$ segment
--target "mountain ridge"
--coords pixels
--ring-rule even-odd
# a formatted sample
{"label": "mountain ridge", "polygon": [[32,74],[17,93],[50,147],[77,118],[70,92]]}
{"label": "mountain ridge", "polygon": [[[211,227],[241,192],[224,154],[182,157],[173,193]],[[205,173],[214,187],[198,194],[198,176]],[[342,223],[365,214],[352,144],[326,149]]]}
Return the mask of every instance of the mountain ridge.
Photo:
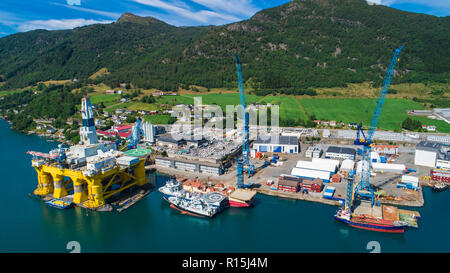
{"label": "mountain ridge", "polygon": [[126,12],[115,23],[103,25],[92,25],[64,31],[33,31],[0,38],[0,73],[6,82],[3,89],[27,86],[39,81],[75,78],[85,79],[101,68],[106,67],[111,74],[99,80],[115,86],[122,82],[129,82],[138,87],[174,90],[180,84],[190,84],[208,87],[232,87],[236,85],[233,52],[240,52],[244,67],[244,79],[256,89],[267,90],[282,89],[289,92],[310,87],[331,87],[366,81],[380,83],[394,49],[402,44],[407,44],[402,54],[395,81],[404,82],[449,81],[450,39],[446,34],[450,28],[450,17],[439,17],[402,11],[379,5],[369,5],[363,0],[295,0],[280,6],[260,11],[249,19],[220,26],[186,27],[175,27],[152,17],[142,17]]}

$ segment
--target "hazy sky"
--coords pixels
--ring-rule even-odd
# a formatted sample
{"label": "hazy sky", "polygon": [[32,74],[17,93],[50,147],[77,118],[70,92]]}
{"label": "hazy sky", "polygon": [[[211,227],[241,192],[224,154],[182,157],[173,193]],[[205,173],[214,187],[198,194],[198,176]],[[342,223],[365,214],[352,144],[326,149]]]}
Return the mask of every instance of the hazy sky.
{"label": "hazy sky", "polygon": [[[0,37],[13,33],[27,31],[35,29],[68,29],[80,26],[97,23],[109,23],[118,19],[121,14],[128,11],[141,16],[152,16],[173,25],[180,26],[208,25],[210,24],[217,25],[229,23],[249,18],[259,10],[276,6],[289,2],[289,0],[0,0]],[[448,16],[450,12],[450,0],[371,0],[373,2],[404,10],[440,16]]]}

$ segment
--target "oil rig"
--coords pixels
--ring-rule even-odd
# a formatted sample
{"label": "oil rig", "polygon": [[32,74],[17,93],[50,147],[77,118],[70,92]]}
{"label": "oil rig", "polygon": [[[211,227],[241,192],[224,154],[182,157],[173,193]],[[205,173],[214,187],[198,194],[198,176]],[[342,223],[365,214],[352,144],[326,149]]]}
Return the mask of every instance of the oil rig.
{"label": "oil rig", "polygon": [[128,156],[117,147],[118,143],[113,141],[103,141],[98,139],[94,121],[94,113],[89,97],[84,97],[81,104],[82,124],[80,128],[80,143],[67,148],[64,144],[59,144],[57,149],[52,150],[48,153],[30,151],[26,153],[32,155],[32,165],[37,171],[38,184],[33,194],[45,200],[63,200],[72,204],[89,209],[101,211],[112,211],[112,206],[105,200],[119,198],[120,195],[129,196],[131,192],[137,189],[148,189],[149,184],[146,177],[145,168],[145,159],[137,157]]}

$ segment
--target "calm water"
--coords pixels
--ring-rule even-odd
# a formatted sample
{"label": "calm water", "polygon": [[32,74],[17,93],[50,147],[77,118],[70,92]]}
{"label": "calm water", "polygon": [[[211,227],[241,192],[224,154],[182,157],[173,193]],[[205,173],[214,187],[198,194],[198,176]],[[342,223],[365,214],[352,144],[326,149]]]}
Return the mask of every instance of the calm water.
{"label": "calm water", "polygon": [[[122,213],[101,213],[88,211],[78,208],[63,211],[47,207],[42,202],[31,199],[27,196],[36,186],[36,173],[30,164],[30,156],[25,154],[27,150],[47,151],[55,147],[57,143],[48,141],[36,136],[28,136],[12,131],[4,120],[0,120],[0,143],[1,147],[0,168],[2,175],[0,204],[2,214],[0,228],[0,252],[68,252],[65,247],[69,241],[78,241],[81,245],[81,252],[368,252],[365,247],[370,240],[380,242],[382,252],[450,252],[450,191],[435,194],[426,188],[425,193],[426,206],[418,210],[422,215],[418,230],[410,229],[403,235],[378,233],[355,229],[336,222],[332,217],[337,207],[299,201],[294,201],[261,195],[257,195],[256,206],[252,209],[231,208],[211,220],[195,218],[182,215],[170,208],[157,191],[153,192],[146,198]],[[166,178],[158,175],[157,186],[162,185]]]}

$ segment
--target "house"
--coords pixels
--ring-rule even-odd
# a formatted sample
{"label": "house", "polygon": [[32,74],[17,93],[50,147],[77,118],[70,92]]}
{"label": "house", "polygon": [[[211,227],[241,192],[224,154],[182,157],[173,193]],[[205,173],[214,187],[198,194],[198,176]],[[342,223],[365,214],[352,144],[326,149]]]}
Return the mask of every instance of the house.
{"label": "house", "polygon": [[128,102],[128,99],[127,98],[123,98],[119,101],[123,103]]}
{"label": "house", "polygon": [[436,131],[436,127],[433,125],[429,125],[427,126],[426,127],[427,131],[435,132]]}
{"label": "house", "polygon": [[105,93],[108,94],[115,94],[115,90],[106,90]]}
{"label": "house", "polygon": [[335,123],[337,122],[333,120],[329,122],[329,125],[333,127],[334,127],[338,124]]}
{"label": "house", "polygon": [[354,128],[352,129],[356,129],[358,127],[357,123],[349,123],[348,127],[351,129]]}

